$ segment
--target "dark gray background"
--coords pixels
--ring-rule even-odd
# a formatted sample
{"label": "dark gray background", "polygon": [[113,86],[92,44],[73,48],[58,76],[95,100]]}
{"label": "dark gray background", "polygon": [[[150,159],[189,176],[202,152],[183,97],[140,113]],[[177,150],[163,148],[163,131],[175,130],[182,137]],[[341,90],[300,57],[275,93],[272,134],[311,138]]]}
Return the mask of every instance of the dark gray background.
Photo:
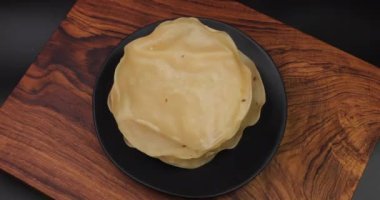
{"label": "dark gray background", "polygon": [[[380,7],[375,0],[329,0],[242,0],[242,2],[251,7],[301,30],[373,64],[380,66]],[[0,105],[12,90],[27,68],[33,61],[40,50],[74,3],[74,0],[7,0],[0,3]],[[353,199],[380,199],[380,145],[378,144],[374,152],[363,177]],[[0,171],[0,200],[7,199],[33,200],[49,198],[4,172]]]}

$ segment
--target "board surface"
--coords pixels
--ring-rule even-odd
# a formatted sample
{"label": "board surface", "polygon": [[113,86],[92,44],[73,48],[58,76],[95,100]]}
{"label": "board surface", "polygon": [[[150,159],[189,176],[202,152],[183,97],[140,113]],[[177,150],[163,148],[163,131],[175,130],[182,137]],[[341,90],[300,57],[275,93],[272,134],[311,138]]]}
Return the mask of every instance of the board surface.
{"label": "board surface", "polygon": [[258,177],[242,188],[219,198],[296,199],[350,199],[366,165],[370,154],[380,135],[380,72],[378,68],[290,27],[270,18],[235,1],[193,1],[159,0],[153,1],[113,0],[79,0],[53,35],[6,102],[0,109],[0,168],[4,170],[54,198],[63,199],[83,198],[88,199],[114,199],[137,198],[141,199],[168,198],[169,196],[152,190],[132,180],[118,170],[106,157],[96,137],[92,115],[92,93],[95,81],[107,56],[120,41],[135,30],[158,20],[183,16],[196,16],[210,18],[227,23],[242,30],[260,44],[270,54],[277,65],[284,80],[288,98],[288,120],[284,138],[278,152],[270,163]]}

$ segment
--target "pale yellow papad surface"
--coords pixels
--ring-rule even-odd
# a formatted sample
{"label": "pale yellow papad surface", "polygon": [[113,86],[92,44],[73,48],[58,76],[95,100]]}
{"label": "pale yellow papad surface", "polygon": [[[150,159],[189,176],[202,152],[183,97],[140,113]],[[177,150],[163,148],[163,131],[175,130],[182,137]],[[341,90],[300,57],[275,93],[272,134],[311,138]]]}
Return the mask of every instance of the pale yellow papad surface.
{"label": "pale yellow papad surface", "polygon": [[155,157],[169,164],[185,168],[193,168],[201,166],[213,158],[217,152],[227,148],[233,148],[239,140],[243,129],[248,125],[253,125],[259,117],[261,108],[265,101],[265,92],[259,75],[253,62],[239,52],[228,34],[209,28],[194,18],[181,18],[161,23],[150,35],[137,39],[125,46],[123,56],[115,71],[114,84],[109,95],[108,105],[116,120],[118,126],[129,146],[136,148],[149,156]]}

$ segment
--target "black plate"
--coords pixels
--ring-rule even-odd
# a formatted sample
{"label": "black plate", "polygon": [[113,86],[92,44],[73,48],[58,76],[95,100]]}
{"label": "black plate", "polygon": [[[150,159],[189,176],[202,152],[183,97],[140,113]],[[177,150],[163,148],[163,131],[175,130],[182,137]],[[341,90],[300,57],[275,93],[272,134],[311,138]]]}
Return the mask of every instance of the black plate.
{"label": "black plate", "polygon": [[287,107],[286,96],[282,80],[276,66],[264,50],[254,41],[237,29],[224,23],[208,19],[200,19],[203,23],[215,29],[227,32],[233,39],[242,52],[255,61],[264,83],[267,101],[263,108],[261,118],[255,126],[247,128],[241,140],[236,148],[220,152],[211,162],[199,168],[190,170],[173,167],[146,155],[126,145],[114,119],[107,106],[107,98],[113,82],[114,70],[123,54],[123,47],[137,38],[150,34],[160,22],[149,25],[133,33],[120,43],[109,57],[95,87],[93,99],[94,119],[98,137],[106,153],[116,166],[135,180],[145,185],[165,193],[185,197],[211,197],[232,191],[243,185],[256,176],[271,159],[280,143],[286,125]]}

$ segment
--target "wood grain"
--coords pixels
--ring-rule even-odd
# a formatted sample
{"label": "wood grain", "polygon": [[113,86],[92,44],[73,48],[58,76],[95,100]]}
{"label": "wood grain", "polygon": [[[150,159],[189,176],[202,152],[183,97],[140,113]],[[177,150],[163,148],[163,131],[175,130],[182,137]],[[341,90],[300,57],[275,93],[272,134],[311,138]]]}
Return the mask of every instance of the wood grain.
{"label": "wood grain", "polygon": [[0,168],[10,173],[36,188],[56,199],[165,199],[170,197],[140,185],[123,174],[107,159],[96,137],[92,118],[91,97],[96,78],[100,72],[102,64],[114,46],[130,33],[143,26],[161,19],[183,16],[200,16],[220,20],[239,28],[252,37],[268,51],[277,65],[284,80],[288,97],[288,121],[284,139],[278,152],[269,165],[258,177],[242,188],[219,199],[350,199],[366,165],[370,154],[380,135],[380,70],[369,64],[316,39],[253,10],[233,1],[194,1],[158,0],[152,1],[122,0],[79,0],[58,28],[4,105],[0,110]]}

